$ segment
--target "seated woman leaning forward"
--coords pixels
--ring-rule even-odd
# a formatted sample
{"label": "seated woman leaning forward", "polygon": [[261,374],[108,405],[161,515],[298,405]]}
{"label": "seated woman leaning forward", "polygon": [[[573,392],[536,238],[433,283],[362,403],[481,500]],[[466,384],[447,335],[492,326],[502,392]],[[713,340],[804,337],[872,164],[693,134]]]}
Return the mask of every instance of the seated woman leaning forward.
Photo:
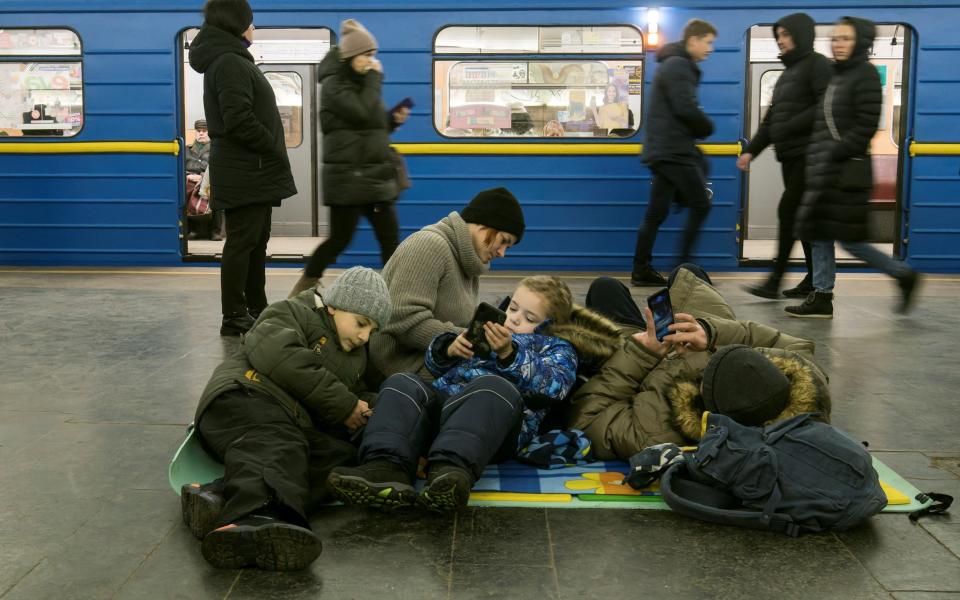
{"label": "seated woman leaning forward", "polygon": [[745,425],[762,425],[805,412],[819,412],[826,421],[831,411],[827,377],[814,360],[814,343],[755,322],[734,320],[733,312],[714,287],[683,267],[671,278],[670,295],[676,322],[661,344],[650,325],[649,309],[645,309],[646,323],[642,331],[633,335],[573,396],[568,427],[584,430],[598,459],[625,459],[651,445],[667,442],[681,444],[701,438],[701,417],[704,411],[722,413]]}
{"label": "seated woman leaning forward", "polygon": [[[521,280],[507,308],[505,326],[490,322],[484,323],[485,337],[490,349],[486,355],[475,352],[465,333],[442,333],[435,338],[426,352],[426,364],[436,379],[430,385],[414,374],[398,373],[388,378],[381,388],[375,412],[366,427],[359,454],[361,465],[357,468],[338,467],[332,471],[328,481],[335,494],[344,502],[393,509],[417,504],[438,512],[446,512],[467,504],[470,489],[488,463],[510,459],[536,435],[547,409],[566,398],[577,376],[578,351],[583,352],[587,361],[612,355],[618,341],[613,324],[572,303],[571,291],[561,279],[549,276],[534,276]],[[426,456],[428,480],[419,496],[412,485],[420,456]]]}

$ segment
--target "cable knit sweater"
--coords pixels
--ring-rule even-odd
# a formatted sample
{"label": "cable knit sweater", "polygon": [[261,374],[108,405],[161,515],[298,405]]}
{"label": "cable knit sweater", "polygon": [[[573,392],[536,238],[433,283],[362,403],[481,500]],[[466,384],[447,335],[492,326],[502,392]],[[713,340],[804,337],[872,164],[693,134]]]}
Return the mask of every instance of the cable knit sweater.
{"label": "cable knit sweater", "polygon": [[385,376],[400,372],[413,372],[431,380],[429,372],[424,366],[424,353],[434,338],[444,332],[460,333],[468,325],[478,302],[479,276],[488,269],[477,256],[467,224],[457,212],[451,212],[446,218],[415,233],[403,241],[385,267],[382,274],[389,288],[393,310],[390,322],[371,339],[369,347],[373,364]]}

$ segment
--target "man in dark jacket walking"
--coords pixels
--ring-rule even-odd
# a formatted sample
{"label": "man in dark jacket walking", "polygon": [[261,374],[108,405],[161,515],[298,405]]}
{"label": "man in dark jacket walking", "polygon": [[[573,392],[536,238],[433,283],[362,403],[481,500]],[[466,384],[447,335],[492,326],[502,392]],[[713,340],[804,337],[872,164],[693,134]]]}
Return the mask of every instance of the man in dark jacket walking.
{"label": "man in dark jacket walking", "polygon": [[267,305],[265,286],[266,246],[270,236],[272,206],[279,206],[282,199],[297,194],[286,149],[283,127],[272,88],[257,66],[247,48],[253,41],[253,13],[246,0],[208,0],[204,8],[205,22],[189,48],[190,67],[204,75],[204,109],[211,139],[210,165],[211,197],[214,210],[226,209],[227,238],[221,262],[222,335],[239,335],[250,329],[256,317]]}
{"label": "man in dark jacket walking", "polygon": [[694,18],[684,26],[683,41],[666,45],[657,53],[658,69],[655,76],[641,160],[654,172],[649,205],[638,235],[631,279],[631,285],[666,285],[666,280],[651,266],[652,250],[660,226],[667,217],[671,202],[675,202],[690,209],[681,244],[679,264],[688,262],[701,226],[710,210],[710,195],[705,183],[707,164],[695,141],[713,134],[713,124],[698,104],[697,91],[701,73],[696,63],[705,60],[712,51],[717,32],[712,24]]}
{"label": "man in dark jacket walking", "polygon": [[[777,159],[780,163],[785,188],[778,207],[779,228],[778,235],[778,252],[773,272],[763,285],[745,287],[746,291],[756,296],[773,299],[779,298],[779,289],[795,239],[794,234],[795,217],[805,188],[806,151],[813,126],[817,104],[828,86],[832,73],[829,59],[814,51],[815,21],[805,13],[795,13],[778,20],[773,29],[785,68],[774,88],[772,102],[755,135],[737,162],[738,169],[749,171],[749,163],[770,144],[774,145]],[[797,287],[784,291],[786,297],[804,297],[812,291],[812,254],[810,242],[802,242],[807,272],[805,277]]]}

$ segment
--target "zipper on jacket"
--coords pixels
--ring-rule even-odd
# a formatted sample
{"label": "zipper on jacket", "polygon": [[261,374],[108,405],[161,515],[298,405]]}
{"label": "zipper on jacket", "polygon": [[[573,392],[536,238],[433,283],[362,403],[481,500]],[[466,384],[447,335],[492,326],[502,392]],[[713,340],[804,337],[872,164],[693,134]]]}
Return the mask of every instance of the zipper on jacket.
{"label": "zipper on jacket", "polygon": [[258,168],[262,169],[262,156],[258,156]]}
{"label": "zipper on jacket", "polygon": [[830,83],[826,92],[824,100],[824,113],[826,122],[831,135],[835,141],[840,142],[841,138],[835,124],[833,117],[832,102],[835,89],[835,84]]}

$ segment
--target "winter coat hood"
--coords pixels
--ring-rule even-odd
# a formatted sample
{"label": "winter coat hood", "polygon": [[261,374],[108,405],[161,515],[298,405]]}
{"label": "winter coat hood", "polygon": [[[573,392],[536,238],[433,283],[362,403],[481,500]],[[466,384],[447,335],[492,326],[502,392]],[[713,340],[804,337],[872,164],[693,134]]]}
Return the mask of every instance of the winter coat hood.
{"label": "winter coat hood", "polygon": [[790,33],[795,45],[794,49],[779,56],[784,65],[789,65],[801,59],[814,51],[815,29],[815,22],[810,16],[804,13],[794,13],[779,20],[773,27],[774,35],[776,39],[776,29],[781,26]]}
{"label": "winter coat hood", "polygon": [[574,305],[570,321],[562,324],[551,324],[546,330],[547,334],[566,340],[574,346],[579,359],[579,372],[588,376],[598,370],[606,360],[616,352],[622,344],[620,329],[616,324],[596,312],[580,306]]}
{"label": "winter coat hood", "polygon": [[838,70],[843,70],[867,61],[876,36],[876,28],[875,23],[869,20],[861,18],[848,16],[841,19],[841,23],[847,21],[853,24],[856,34],[856,39],[854,49],[849,59],[842,61],[838,61],[834,68]]}
{"label": "winter coat hood", "polygon": [[214,26],[204,25],[191,43],[189,50],[189,63],[194,70],[199,73],[204,73],[215,60],[224,54],[236,54],[254,63],[254,59],[243,43],[242,39]]}
{"label": "winter coat hood", "polygon": [[[829,421],[830,409],[830,398],[829,391],[822,380],[814,376],[810,365],[802,358],[796,355],[776,354],[771,351],[760,350],[790,381],[790,392],[788,404],[781,413],[763,424],[764,426],[807,412],[821,412],[825,421]],[[700,392],[700,380],[695,382],[687,381],[678,382],[674,388],[667,393],[672,408],[677,429],[688,439],[697,440],[701,438],[701,423],[704,410],[704,402]]]}
{"label": "winter coat hood", "polygon": [[686,49],[685,42],[681,41],[674,42],[664,45],[656,54],[656,59],[658,63],[663,62],[669,58],[676,56],[693,61],[692,57]]}

